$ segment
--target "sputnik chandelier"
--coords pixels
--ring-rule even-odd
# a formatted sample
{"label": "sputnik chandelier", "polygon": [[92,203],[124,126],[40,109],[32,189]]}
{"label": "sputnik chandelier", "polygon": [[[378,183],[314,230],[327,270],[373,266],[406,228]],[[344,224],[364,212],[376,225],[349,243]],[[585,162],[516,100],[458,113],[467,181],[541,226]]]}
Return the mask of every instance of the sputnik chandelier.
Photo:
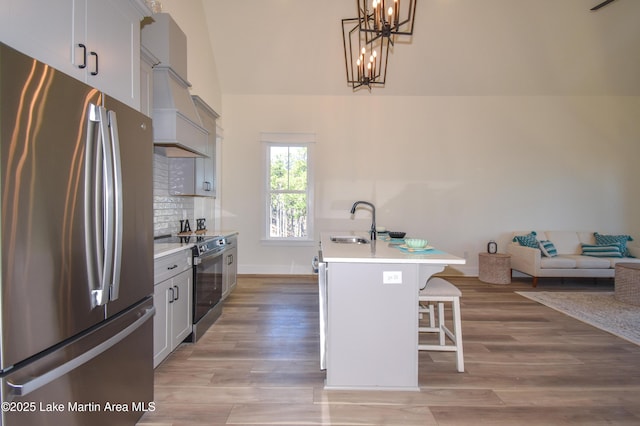
{"label": "sputnik chandelier", "polygon": [[347,81],[354,91],[362,87],[366,87],[370,90],[374,87],[380,87],[385,86],[389,52],[389,45],[394,46],[396,36],[412,35],[415,17],[416,0],[356,0],[359,17],[342,19],[343,41],[347,76]]}

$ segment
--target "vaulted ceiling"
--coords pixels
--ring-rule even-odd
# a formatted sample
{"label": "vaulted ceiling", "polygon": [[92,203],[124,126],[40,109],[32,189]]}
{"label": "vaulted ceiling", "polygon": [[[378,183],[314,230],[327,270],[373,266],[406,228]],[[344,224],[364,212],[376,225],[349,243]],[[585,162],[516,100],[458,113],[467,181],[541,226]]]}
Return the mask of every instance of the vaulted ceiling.
{"label": "vaulted ceiling", "polygon": [[[360,90],[357,95],[479,96],[490,95],[640,95],[640,0],[618,0],[595,12],[589,11],[599,0],[418,0],[414,35],[396,44],[391,53],[385,89]],[[203,0],[222,92],[228,94],[346,95],[353,92],[346,82],[341,19],[357,16],[355,0]]]}

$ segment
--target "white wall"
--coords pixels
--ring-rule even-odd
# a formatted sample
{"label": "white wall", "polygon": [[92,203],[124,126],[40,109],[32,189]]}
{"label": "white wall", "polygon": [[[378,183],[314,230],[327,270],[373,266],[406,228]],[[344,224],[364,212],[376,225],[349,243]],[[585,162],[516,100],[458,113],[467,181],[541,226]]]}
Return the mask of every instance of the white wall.
{"label": "white wall", "polygon": [[355,200],[369,200],[377,206],[377,223],[390,229],[405,231],[411,236],[428,238],[436,247],[468,259],[468,265],[448,272],[477,274],[477,252],[485,250],[488,239],[496,239],[503,249],[512,230],[547,229],[591,230],[629,233],[640,240],[640,201],[636,187],[640,179],[637,163],[640,153],[640,97],[482,96],[478,97],[356,97],[223,95],[225,132],[225,142],[222,153],[225,163],[235,165],[224,169],[223,227],[240,231],[239,273],[306,273],[318,246],[276,248],[260,244],[262,170],[259,131],[315,132],[316,233],[323,230],[369,229],[370,215],[360,209],[353,221],[348,211]]}
{"label": "white wall", "polygon": [[439,248],[469,259],[468,265],[454,272],[476,273],[478,252],[484,250],[489,239],[497,239],[502,250],[512,229],[575,229],[630,233],[640,240],[640,200],[638,196],[640,145],[640,106],[637,46],[640,27],[635,24],[640,2],[619,1],[593,14],[583,0],[520,2],[510,0],[419,2],[416,31],[410,43],[400,43],[392,58],[389,84],[383,89],[354,93],[345,85],[340,19],[354,14],[353,2],[330,0],[319,9],[317,2],[282,2],[278,0],[163,0],[164,7],[188,35],[189,75],[193,90],[220,112],[225,135],[222,145],[222,228],[239,230],[239,273],[309,273],[316,246],[283,248],[260,245],[261,177],[259,132],[316,132],[316,232],[326,229],[368,229],[370,217],[360,209],[352,221],[348,210],[355,200],[370,200],[378,206],[378,224],[427,238]]}

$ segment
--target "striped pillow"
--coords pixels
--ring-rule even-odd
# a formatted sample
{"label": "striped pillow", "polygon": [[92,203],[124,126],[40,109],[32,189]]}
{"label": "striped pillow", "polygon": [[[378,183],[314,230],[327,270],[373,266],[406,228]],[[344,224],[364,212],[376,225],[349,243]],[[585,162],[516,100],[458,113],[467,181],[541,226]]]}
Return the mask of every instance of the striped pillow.
{"label": "striped pillow", "polygon": [[629,235],[605,235],[595,232],[594,235],[596,244],[601,245],[619,244],[621,248],[621,252],[624,257],[633,257],[627,248],[627,241],[633,241],[633,238]]}
{"label": "striped pillow", "polygon": [[538,241],[536,237],[536,233],[537,232],[533,231],[532,232],[526,235],[516,236],[513,238],[513,242],[517,242],[522,246],[539,249],[539,246]]}
{"label": "striped pillow", "polygon": [[582,254],[584,255],[596,257],[615,257],[619,258],[623,257],[621,245],[616,243],[617,244],[601,245],[596,245],[582,244]]}
{"label": "striped pillow", "polygon": [[557,256],[557,251],[555,247],[551,241],[547,240],[543,240],[539,242],[539,247],[543,255],[547,257],[553,257]]}

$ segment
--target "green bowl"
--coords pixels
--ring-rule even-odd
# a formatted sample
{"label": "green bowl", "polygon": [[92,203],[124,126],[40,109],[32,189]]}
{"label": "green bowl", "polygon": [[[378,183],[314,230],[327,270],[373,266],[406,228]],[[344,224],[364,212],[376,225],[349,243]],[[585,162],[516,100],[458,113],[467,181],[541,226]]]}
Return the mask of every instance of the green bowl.
{"label": "green bowl", "polygon": [[405,243],[409,248],[413,248],[417,249],[426,247],[428,242],[426,239],[420,239],[408,238],[410,239],[405,239]]}

